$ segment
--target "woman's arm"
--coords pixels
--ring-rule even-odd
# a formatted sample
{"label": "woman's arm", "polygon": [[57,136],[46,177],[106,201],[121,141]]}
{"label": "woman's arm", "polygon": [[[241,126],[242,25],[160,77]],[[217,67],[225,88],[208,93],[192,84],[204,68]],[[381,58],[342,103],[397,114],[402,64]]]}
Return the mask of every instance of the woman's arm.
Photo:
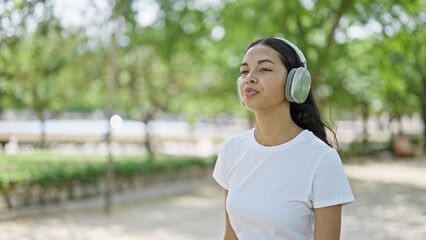
{"label": "woman's arm", "polygon": [[340,240],[341,220],[341,212],[342,204],[328,207],[320,208],[315,209],[314,238],[316,240]]}
{"label": "woman's arm", "polygon": [[226,223],[226,228],[224,240],[238,240],[238,239],[230,223],[228,214],[226,210],[226,201],[228,193],[228,190],[225,190],[225,205]]}

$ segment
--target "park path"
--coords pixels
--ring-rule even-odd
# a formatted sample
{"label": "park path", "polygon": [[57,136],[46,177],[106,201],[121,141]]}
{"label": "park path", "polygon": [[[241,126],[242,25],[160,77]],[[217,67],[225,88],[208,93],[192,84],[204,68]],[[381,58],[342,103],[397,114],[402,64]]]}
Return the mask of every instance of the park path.
{"label": "park path", "polygon": [[[127,240],[145,239],[150,240],[175,240],[222,239],[224,227],[223,191],[209,178],[197,180],[182,181],[154,186],[150,191],[154,193],[172,192],[174,194],[154,194],[140,198],[128,199],[115,204],[111,214],[107,215],[100,210],[99,204],[94,207],[81,207],[65,211],[50,211],[0,222],[0,240],[43,240],[47,239],[66,240],[108,240],[112,239]],[[356,202],[344,207],[342,226],[342,240],[357,240],[361,239],[378,240],[401,240],[426,239],[426,158],[412,160],[374,161],[358,164],[353,162],[345,165],[345,169],[356,197]]]}

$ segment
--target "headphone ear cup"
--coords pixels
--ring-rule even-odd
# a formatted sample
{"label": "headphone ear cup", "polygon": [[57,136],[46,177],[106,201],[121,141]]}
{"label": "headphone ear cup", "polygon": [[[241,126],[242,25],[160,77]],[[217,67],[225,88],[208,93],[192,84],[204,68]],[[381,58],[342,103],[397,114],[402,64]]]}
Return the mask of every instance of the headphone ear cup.
{"label": "headphone ear cup", "polygon": [[244,108],[247,108],[243,101],[241,97],[240,89],[239,88],[241,77],[239,77],[236,82],[236,88],[239,101]]}
{"label": "headphone ear cup", "polygon": [[285,92],[286,99],[291,102],[299,103],[300,104],[304,102],[307,98],[309,94],[311,85],[311,77],[309,72],[306,68],[300,67],[299,68],[295,68],[290,71],[289,73],[286,81]]}
{"label": "headphone ear cup", "polygon": [[293,78],[295,73],[297,69],[298,68],[294,68],[292,69],[291,69],[287,76],[286,82],[285,85],[285,95],[286,99],[290,102],[294,102],[294,101],[291,95],[291,89],[293,81]]}

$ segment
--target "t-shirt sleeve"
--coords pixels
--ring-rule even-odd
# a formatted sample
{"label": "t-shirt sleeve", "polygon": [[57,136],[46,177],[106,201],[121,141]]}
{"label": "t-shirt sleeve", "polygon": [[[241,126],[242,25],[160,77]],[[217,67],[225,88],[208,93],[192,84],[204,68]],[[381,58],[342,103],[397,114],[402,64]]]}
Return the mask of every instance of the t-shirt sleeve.
{"label": "t-shirt sleeve", "polygon": [[316,168],[314,175],[312,189],[312,200],[314,208],[319,208],[341,204],[347,204],[354,201],[354,197],[351,190],[348,180],[344,171],[340,157],[333,148],[331,151],[325,154],[319,162]]}
{"label": "t-shirt sleeve", "polygon": [[228,178],[228,173],[226,163],[226,158],[224,152],[224,150],[225,146],[222,146],[219,152],[216,162],[213,172],[213,177],[218,184],[222,187],[227,190],[229,189]]}

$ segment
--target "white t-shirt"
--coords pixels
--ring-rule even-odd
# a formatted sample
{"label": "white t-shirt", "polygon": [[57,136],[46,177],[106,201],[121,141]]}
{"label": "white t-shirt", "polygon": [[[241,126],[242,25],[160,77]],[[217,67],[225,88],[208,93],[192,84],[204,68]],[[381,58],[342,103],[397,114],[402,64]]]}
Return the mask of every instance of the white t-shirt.
{"label": "white t-shirt", "polygon": [[312,240],[314,233],[314,208],[319,208],[352,202],[354,198],[339,156],[335,150],[327,145],[308,130],[304,130],[300,134],[290,141],[280,145],[268,147],[259,144],[254,137],[254,128],[242,134],[234,136],[226,140],[220,151],[213,173],[214,178],[228,193],[226,207],[231,225],[240,240],[262,239],[275,240]]}

